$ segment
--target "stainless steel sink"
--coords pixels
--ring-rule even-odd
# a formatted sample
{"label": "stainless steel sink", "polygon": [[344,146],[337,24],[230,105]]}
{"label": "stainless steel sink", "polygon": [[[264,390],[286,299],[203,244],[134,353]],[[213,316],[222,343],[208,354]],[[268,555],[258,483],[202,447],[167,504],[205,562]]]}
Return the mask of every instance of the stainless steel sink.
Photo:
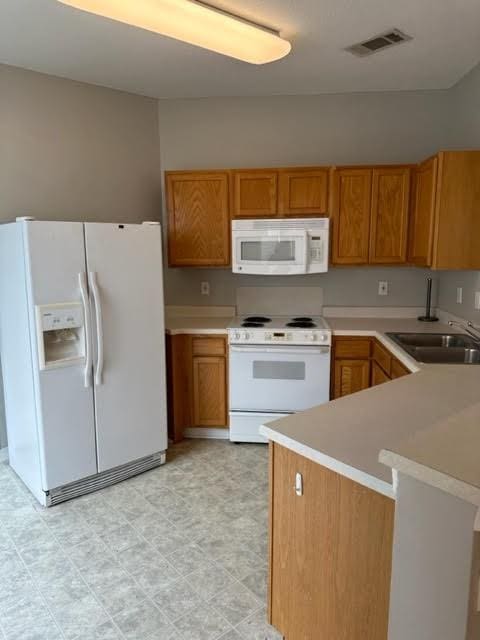
{"label": "stainless steel sink", "polygon": [[480,342],[467,335],[461,334],[450,334],[434,333],[430,334],[416,333],[388,333],[387,335],[398,344],[417,361],[425,363],[466,364],[480,364]]}

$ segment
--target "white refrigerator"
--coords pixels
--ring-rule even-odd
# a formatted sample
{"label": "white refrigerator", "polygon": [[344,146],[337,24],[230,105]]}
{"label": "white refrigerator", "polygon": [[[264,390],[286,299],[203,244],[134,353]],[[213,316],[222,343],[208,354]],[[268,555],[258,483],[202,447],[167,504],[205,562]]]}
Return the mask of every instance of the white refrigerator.
{"label": "white refrigerator", "polygon": [[167,439],[164,317],[161,228],[158,223],[130,224],[52,222],[20,219],[0,226],[0,354],[2,366],[10,464],[41,504],[48,506],[108,485],[164,463]]}

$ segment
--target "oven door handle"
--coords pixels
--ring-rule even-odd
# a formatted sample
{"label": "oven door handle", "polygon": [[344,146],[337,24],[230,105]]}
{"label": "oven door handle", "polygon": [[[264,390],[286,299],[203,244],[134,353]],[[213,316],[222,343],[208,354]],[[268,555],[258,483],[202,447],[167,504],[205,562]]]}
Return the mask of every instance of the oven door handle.
{"label": "oven door handle", "polygon": [[330,353],[331,347],[329,346],[313,346],[297,347],[293,346],[287,347],[283,346],[262,347],[246,346],[230,345],[230,351],[236,353],[253,353],[262,354],[266,353],[273,354],[280,354],[282,353],[291,355],[302,354],[326,354]]}

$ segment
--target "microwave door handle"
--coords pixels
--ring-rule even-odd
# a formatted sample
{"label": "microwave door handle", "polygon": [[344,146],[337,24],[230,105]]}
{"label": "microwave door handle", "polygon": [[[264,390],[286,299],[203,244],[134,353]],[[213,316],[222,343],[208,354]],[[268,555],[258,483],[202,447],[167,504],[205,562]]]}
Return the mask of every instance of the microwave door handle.
{"label": "microwave door handle", "polygon": [[304,240],[304,273],[308,273],[309,269],[309,238],[308,231],[304,230],[303,234]]}

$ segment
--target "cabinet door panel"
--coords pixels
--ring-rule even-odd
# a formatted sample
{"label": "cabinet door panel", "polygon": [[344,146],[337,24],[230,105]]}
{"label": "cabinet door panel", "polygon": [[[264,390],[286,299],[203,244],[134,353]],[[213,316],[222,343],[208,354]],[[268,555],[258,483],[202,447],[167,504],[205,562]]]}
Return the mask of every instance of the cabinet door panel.
{"label": "cabinet door panel", "polygon": [[333,209],[333,247],[332,264],[368,264],[371,201],[372,169],[359,169],[340,169],[335,172],[334,180]]}
{"label": "cabinet door panel", "polygon": [[410,374],[410,372],[401,362],[394,358],[392,358],[391,367],[391,374],[392,380]]}
{"label": "cabinet door panel", "polygon": [[289,216],[299,216],[315,214],[318,215],[327,215],[328,211],[328,201],[329,169],[325,168],[320,168],[316,169],[302,169],[282,170],[279,174],[279,214]]}
{"label": "cabinet door panel", "polygon": [[227,422],[226,387],[226,359],[222,357],[215,357],[202,356],[193,358],[193,426],[202,427],[214,427],[225,426]]}
{"label": "cabinet door panel", "polygon": [[371,339],[367,337],[363,338],[361,337],[357,338],[347,337],[343,337],[334,336],[334,353],[336,359],[355,359],[359,358],[364,360],[370,358],[371,346]]}
{"label": "cabinet door panel", "polygon": [[370,246],[369,263],[393,264],[406,263],[410,183],[410,168],[402,167],[373,169],[372,198],[372,210],[370,236]]}
{"label": "cabinet door panel", "polygon": [[277,212],[277,185],[278,175],[276,171],[262,170],[256,170],[251,172],[241,171],[235,171],[233,174],[233,217],[247,217],[276,216]]}
{"label": "cabinet door panel", "polygon": [[372,362],[372,368],[371,385],[374,386],[387,382],[391,379],[376,362]]}
{"label": "cabinet door panel", "polygon": [[438,161],[436,157],[424,162],[417,167],[414,172],[412,207],[409,235],[409,243],[408,258],[411,263],[423,266],[431,265],[432,253],[433,231],[435,208],[435,198],[437,178],[437,167]]}
{"label": "cabinet door panel", "polygon": [[[274,443],[271,448],[272,462],[271,508],[270,621],[288,640],[367,640],[386,640],[387,636],[393,531],[394,501],[294,453]],[[298,472],[303,478],[303,495],[295,495],[295,479]]]}
{"label": "cabinet door panel", "polygon": [[342,397],[370,387],[370,360],[336,360],[334,364],[334,398]]}
{"label": "cabinet door panel", "polygon": [[169,216],[169,262],[171,266],[227,266],[230,262],[230,228],[228,187],[229,177],[228,172],[212,173],[174,173],[166,174],[167,203]]}

